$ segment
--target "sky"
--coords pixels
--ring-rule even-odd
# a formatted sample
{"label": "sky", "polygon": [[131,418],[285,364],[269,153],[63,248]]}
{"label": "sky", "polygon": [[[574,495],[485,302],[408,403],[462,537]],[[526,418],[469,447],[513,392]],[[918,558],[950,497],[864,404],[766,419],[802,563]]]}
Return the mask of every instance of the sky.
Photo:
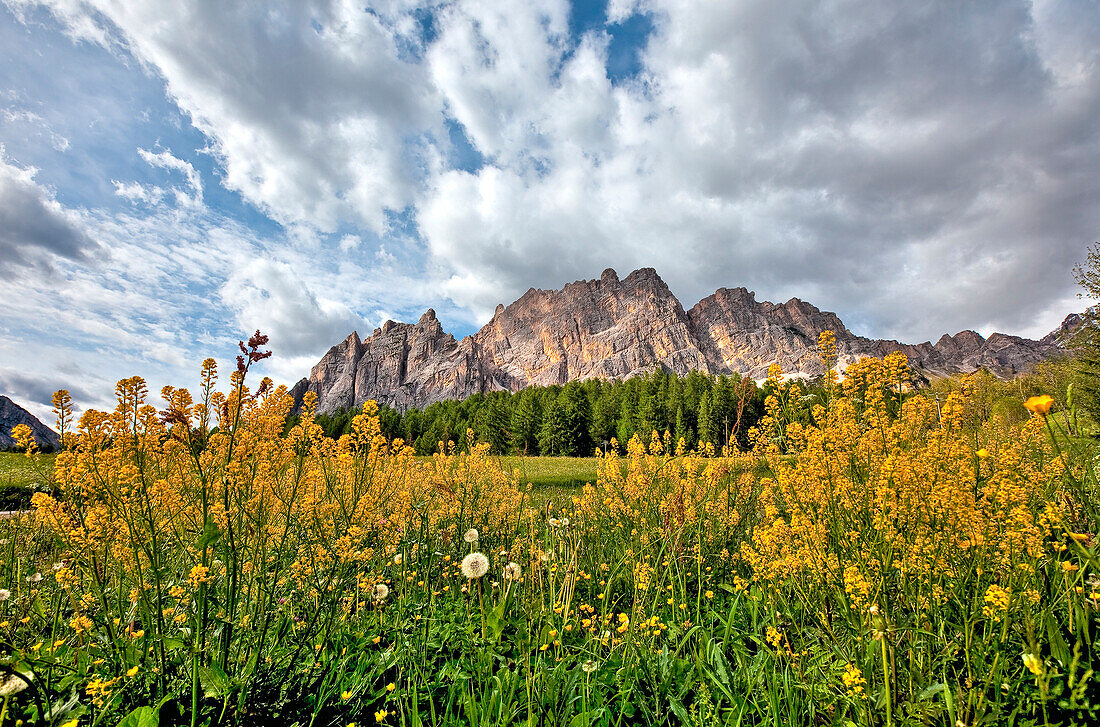
{"label": "sky", "polygon": [[0,0],[0,391],[39,415],[48,415],[51,392],[67,387],[80,407],[111,407],[116,380],[141,374],[155,393],[162,385],[195,386],[202,359],[217,357],[228,377],[238,341],[258,329],[271,336],[273,354],[261,371],[290,385],[353,329],[365,336],[387,319],[414,321],[430,306],[456,338],[471,333],[530,287],[554,289],[574,280],[654,266],[687,308],[719,287],[748,286],[761,301],[800,298],[837,313],[856,334],[916,343],[965,329],[1040,337],[1088,303],[1078,299],[1072,271],[1100,235],[1100,8],[1095,1],[676,0],[371,2],[288,0],[249,3],[197,0]]}

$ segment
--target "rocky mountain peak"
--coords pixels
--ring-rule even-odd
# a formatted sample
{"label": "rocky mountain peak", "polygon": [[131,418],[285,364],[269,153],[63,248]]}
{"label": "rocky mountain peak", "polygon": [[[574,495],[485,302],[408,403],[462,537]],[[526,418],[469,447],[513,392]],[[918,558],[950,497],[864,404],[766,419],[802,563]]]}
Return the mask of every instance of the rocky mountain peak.
{"label": "rocky mountain peak", "polygon": [[0,449],[8,449],[16,446],[16,442],[10,431],[16,426],[24,424],[31,428],[33,437],[41,449],[55,449],[60,446],[60,438],[58,434],[44,424],[32,414],[6,396],[0,395]]}
{"label": "rocky mountain peak", "polygon": [[1045,336],[1041,342],[1051,345],[1062,346],[1067,346],[1073,336],[1085,322],[1085,316],[1075,313],[1070,313],[1062,322],[1059,327]]}
{"label": "rocky mountain peak", "polygon": [[621,281],[614,268],[605,269],[599,279],[574,281],[555,291],[531,288],[512,304],[496,306],[492,319],[476,333],[458,341],[444,331],[433,309],[428,309],[415,325],[389,321],[362,342],[355,333],[333,348],[293,390],[299,400],[306,390],[317,391],[320,411],[333,411],[374,399],[401,409],[502,389],[516,391],[530,385],[563,384],[574,379],[630,377],[659,367],[681,374],[694,370],[715,374],[739,374],[762,380],[775,362],[787,373],[815,376],[823,372],[816,344],[821,331],[834,331],[842,363],[860,356],[882,356],[894,351],[904,352],[917,374],[936,376],[987,368],[999,376],[1011,376],[1060,350],[1055,343],[994,334],[987,340],[972,330],[941,338],[935,346],[928,342],[913,345],[853,335],[836,315],[795,297],[781,304],[755,300],[755,294],[744,287],[721,288],[686,311],[654,268],[638,268]]}
{"label": "rocky mountain peak", "polygon": [[667,285],[654,268],[648,267],[643,267],[633,271],[620,283],[624,286],[632,287],[642,289],[649,288],[661,291],[661,293],[671,295],[671,292]]}

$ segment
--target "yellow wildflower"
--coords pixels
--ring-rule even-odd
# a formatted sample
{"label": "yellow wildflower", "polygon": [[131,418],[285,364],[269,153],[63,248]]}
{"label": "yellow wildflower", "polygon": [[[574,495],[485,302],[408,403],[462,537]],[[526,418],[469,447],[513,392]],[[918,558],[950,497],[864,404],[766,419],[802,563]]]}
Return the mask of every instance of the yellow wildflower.
{"label": "yellow wildflower", "polygon": [[1024,405],[1027,410],[1035,414],[1046,415],[1050,410],[1054,402],[1053,398],[1048,395],[1040,395],[1031,397],[1025,401]]}

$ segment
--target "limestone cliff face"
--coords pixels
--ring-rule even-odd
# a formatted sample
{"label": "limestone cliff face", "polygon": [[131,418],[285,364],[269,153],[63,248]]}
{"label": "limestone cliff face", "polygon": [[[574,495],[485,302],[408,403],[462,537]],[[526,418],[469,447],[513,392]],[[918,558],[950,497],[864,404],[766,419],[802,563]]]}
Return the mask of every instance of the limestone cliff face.
{"label": "limestone cliff face", "polygon": [[11,429],[20,424],[25,424],[31,427],[33,437],[40,448],[57,448],[60,444],[60,437],[29,412],[5,396],[0,396],[0,449],[6,449],[16,446],[16,441],[11,435]]}
{"label": "limestone cliff face", "polygon": [[622,280],[608,268],[598,280],[578,281],[554,291],[531,289],[511,305],[498,306],[493,318],[478,333],[458,341],[444,331],[431,308],[414,324],[387,322],[362,341],[356,332],[330,350],[291,391],[299,403],[307,390],[318,394],[318,412],[329,413],[374,399],[402,410],[494,390],[517,391],[529,385],[563,384],[573,379],[629,377],[659,367],[682,375],[692,370],[764,378],[771,363],[778,363],[785,373],[815,376],[823,372],[815,343],[823,330],[835,332],[841,365],[861,356],[882,356],[894,351],[904,351],[916,373],[931,376],[968,372],[983,366],[1000,377],[1010,377],[1062,349],[1053,335],[1039,342],[996,333],[986,339],[971,330],[941,337],[937,343],[905,344],[856,336],[834,315],[796,298],[781,304],[758,302],[746,288],[721,289],[686,311],[653,269],[643,267]]}
{"label": "limestone cliff face", "polygon": [[756,301],[753,293],[744,288],[727,289],[723,288],[694,305],[689,315],[706,348],[711,371],[718,373],[737,372],[756,379],[765,378],[770,365],[777,362],[785,373],[801,373],[812,376],[822,373],[822,365],[817,352],[817,338],[823,330],[832,330],[837,338],[840,355],[849,353],[844,344],[854,337],[833,313],[824,312],[796,298],[782,304]]}
{"label": "limestone cliff face", "polygon": [[329,350],[313,368],[308,378],[299,382],[291,392],[299,402],[307,390],[315,392],[318,398],[318,413],[329,413],[361,404],[369,398],[402,409],[444,399],[465,397],[482,389],[482,375],[466,339],[461,348],[451,335],[444,332],[433,310],[429,309],[415,325],[388,321],[365,340],[361,340],[356,332]]}
{"label": "limestone cliff face", "polygon": [[487,364],[505,375],[505,381],[521,386],[560,384],[574,379],[601,378],[626,378],[659,365],[676,372],[709,368],[690,321],[679,302],[652,268],[637,270],[622,282],[610,268],[597,280],[573,282],[559,291],[531,290],[507,307],[499,306],[493,319],[473,336]]}

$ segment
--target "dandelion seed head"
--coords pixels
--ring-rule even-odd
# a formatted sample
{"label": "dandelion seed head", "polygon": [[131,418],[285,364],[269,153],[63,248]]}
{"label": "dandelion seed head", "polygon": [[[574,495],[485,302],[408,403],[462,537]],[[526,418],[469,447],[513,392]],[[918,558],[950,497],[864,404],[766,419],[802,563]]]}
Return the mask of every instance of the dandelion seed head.
{"label": "dandelion seed head", "polygon": [[461,571],[463,575],[469,579],[479,578],[483,576],[487,573],[489,566],[488,558],[482,553],[478,552],[473,552],[462,559],[461,566]]}
{"label": "dandelion seed head", "polygon": [[[28,687],[27,682],[17,674],[10,674],[0,685],[0,697],[7,697],[22,691]],[[24,677],[30,678],[29,674],[23,674]]]}

